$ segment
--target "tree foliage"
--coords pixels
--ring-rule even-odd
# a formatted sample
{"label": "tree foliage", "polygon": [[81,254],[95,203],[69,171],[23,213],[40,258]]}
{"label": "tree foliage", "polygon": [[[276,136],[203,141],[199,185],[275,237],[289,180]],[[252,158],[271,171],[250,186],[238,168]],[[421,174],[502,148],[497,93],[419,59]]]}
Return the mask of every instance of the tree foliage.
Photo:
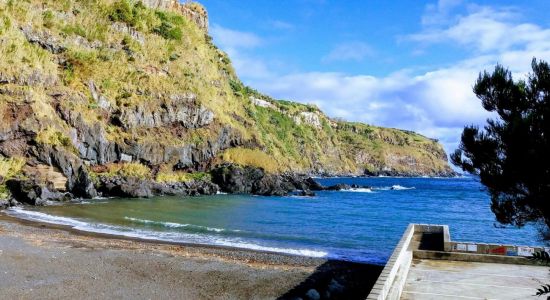
{"label": "tree foliage", "polygon": [[532,222],[542,222],[550,229],[550,144],[549,140],[550,128],[550,68],[547,62],[532,60],[532,71],[525,80],[514,81],[511,71],[497,64],[493,73],[484,72],[480,74],[473,90],[486,110],[493,113],[496,118],[489,119],[483,129],[476,126],[466,126],[463,132],[459,149],[451,156],[453,163],[465,171],[479,176],[481,183],[488,188],[492,202],[491,208],[499,222],[519,226]]}

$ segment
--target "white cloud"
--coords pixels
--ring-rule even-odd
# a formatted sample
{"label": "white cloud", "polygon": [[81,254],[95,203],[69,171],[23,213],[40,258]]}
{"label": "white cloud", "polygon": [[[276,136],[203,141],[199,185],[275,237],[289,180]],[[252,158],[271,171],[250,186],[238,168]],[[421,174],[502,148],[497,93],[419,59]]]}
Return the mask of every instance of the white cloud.
{"label": "white cloud", "polygon": [[464,1],[462,0],[440,0],[435,4],[430,4],[426,6],[426,12],[422,18],[422,24],[426,26],[444,24],[448,22],[450,17],[451,11],[458,6]]}
{"label": "white cloud", "polygon": [[[332,117],[342,117],[351,121],[360,121],[376,125],[413,130],[440,140],[449,152],[456,148],[464,125],[476,124],[481,125],[491,115],[482,108],[480,102],[471,91],[479,71],[494,69],[496,62],[508,67],[519,77],[529,72],[531,59],[536,57],[550,62],[550,29],[532,23],[520,22],[517,13],[507,8],[485,7],[467,4],[461,6],[461,0],[440,0],[437,5],[428,6],[422,21],[424,26],[422,31],[409,37],[412,41],[425,45],[439,43],[464,47],[471,56],[448,66],[436,68],[420,73],[409,70],[400,70],[386,76],[350,75],[343,73],[317,72],[276,72],[260,60],[256,59],[244,49],[224,48],[235,52],[230,53],[238,71],[246,83],[274,97],[316,104]],[[365,47],[363,55],[354,52],[358,47],[343,44],[323,59],[336,59],[361,60],[370,48]],[[453,14],[453,10],[464,8],[468,13],[464,15]]]}
{"label": "white cloud", "polygon": [[253,33],[234,30],[223,27],[215,23],[211,28],[210,31],[216,44],[228,54],[238,74],[244,78],[268,78],[274,75],[273,73],[264,61],[255,57],[251,52],[252,49],[265,45],[265,40]]}
{"label": "white cloud", "polygon": [[386,77],[358,76],[349,76],[339,73],[305,73],[293,74],[272,78],[269,82],[253,80],[252,85],[261,90],[281,98],[297,100],[308,103],[315,103],[330,116],[344,118],[348,120],[359,121],[377,125],[418,131],[423,134],[440,139],[449,151],[456,148],[459,134],[465,124],[482,122],[490,115],[481,108],[480,103],[471,91],[471,87],[477,76],[478,69],[457,68],[441,69],[417,76],[412,75],[408,72],[399,72]]}
{"label": "white cloud", "polygon": [[259,47],[263,44],[263,40],[258,35],[252,33],[239,31],[225,28],[217,24],[215,24],[211,27],[210,31],[214,39],[222,48],[239,49],[243,49]]}
{"label": "white cloud", "polygon": [[463,16],[459,16],[451,26],[440,28],[427,27],[424,31],[410,36],[409,38],[414,41],[430,44],[437,43],[455,43],[461,46],[472,48],[482,53],[489,53],[509,51],[516,48],[534,48],[547,47],[550,43],[550,29],[545,29],[535,24],[529,23],[521,23],[515,22],[517,15],[513,10],[505,8],[500,9],[496,8],[470,5],[470,14]]}
{"label": "white cloud", "polygon": [[374,55],[374,51],[371,46],[366,43],[362,42],[347,42],[349,43],[344,43],[337,46],[328,54],[322,59],[324,62],[345,61],[356,61],[358,62],[364,60],[366,57]]}

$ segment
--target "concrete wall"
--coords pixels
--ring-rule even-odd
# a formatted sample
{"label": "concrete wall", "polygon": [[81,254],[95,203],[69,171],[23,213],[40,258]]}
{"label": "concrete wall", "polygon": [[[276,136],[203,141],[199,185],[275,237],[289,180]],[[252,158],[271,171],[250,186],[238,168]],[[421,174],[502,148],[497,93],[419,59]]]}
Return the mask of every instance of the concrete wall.
{"label": "concrete wall", "polygon": [[369,300],[399,299],[412,261],[412,250],[410,246],[414,233],[415,224],[410,224],[406,230],[385,267],[382,271],[378,279],[367,298]]}
{"label": "concrete wall", "polygon": [[413,258],[413,253],[418,247],[418,242],[414,236],[424,233],[443,233],[444,236],[449,236],[448,231],[448,226],[438,225],[410,224],[403,235],[373,288],[367,299],[371,300],[375,299],[382,300],[386,299],[393,300],[400,299]]}

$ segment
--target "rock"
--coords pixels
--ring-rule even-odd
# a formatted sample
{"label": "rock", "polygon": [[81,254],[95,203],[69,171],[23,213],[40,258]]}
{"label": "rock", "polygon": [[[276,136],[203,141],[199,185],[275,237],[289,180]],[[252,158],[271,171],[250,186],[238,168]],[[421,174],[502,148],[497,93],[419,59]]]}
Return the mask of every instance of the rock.
{"label": "rock", "polygon": [[97,87],[94,82],[94,81],[90,80],[88,83],[88,87],[92,96],[92,99],[96,102],[99,107],[103,109],[108,110],[110,109],[111,105],[108,99],[102,95],[100,90]]}
{"label": "rock", "polygon": [[353,188],[350,185],[346,184],[335,184],[337,185],[330,186],[325,188],[325,190],[332,191],[349,190]]}
{"label": "rock", "polygon": [[0,209],[5,209],[10,207],[11,205],[10,201],[6,199],[0,199]]}
{"label": "rock", "polygon": [[129,155],[122,153],[120,159],[121,162],[125,162],[128,163],[132,162],[133,159],[131,155]]}
{"label": "rock", "polygon": [[303,190],[298,193],[299,196],[312,197],[316,196],[316,194],[310,190]]}
{"label": "rock", "polygon": [[317,128],[321,128],[322,126],[320,118],[318,114],[314,112],[302,112],[296,116],[293,117],[294,122],[299,125],[303,123]]}
{"label": "rock", "polygon": [[267,101],[262,99],[256,98],[252,96],[249,97],[249,98],[254,105],[266,108],[275,109],[273,110],[278,110],[276,106],[270,102]]}
{"label": "rock", "polygon": [[21,203],[16,200],[17,199],[11,198],[9,201],[10,206],[17,206],[21,204]]}
{"label": "rock", "polygon": [[252,194],[266,196],[285,196],[294,191],[301,190],[304,195],[315,195],[311,192],[310,187],[318,188],[318,186],[312,179],[293,174],[286,174],[282,175],[272,174],[267,174],[264,170],[248,166],[244,167],[229,164],[225,164],[214,168],[211,172],[213,182],[218,185],[223,192],[234,194]]}
{"label": "rock", "polygon": [[23,33],[25,37],[30,43],[37,44],[44,49],[54,54],[59,54],[66,51],[66,47],[60,44],[58,40],[46,31],[40,32],[34,31],[32,27],[28,26],[25,26],[20,28]]}
{"label": "rock", "polygon": [[19,201],[27,204],[36,205],[38,201],[40,193],[37,189],[37,187],[34,182],[26,180],[9,180],[5,183],[13,197],[14,197]]}
{"label": "rock", "polygon": [[334,279],[332,279],[329,284],[328,287],[328,291],[332,294],[340,294],[344,292],[345,291],[345,287],[337,281]]}
{"label": "rock", "polygon": [[120,108],[118,111],[114,112],[112,117],[114,124],[120,124],[124,129],[145,128],[155,128],[162,127],[174,124],[178,124],[188,129],[202,128],[212,123],[214,119],[214,113],[203,106],[199,103],[196,95],[192,93],[179,94],[171,95],[160,100],[160,105],[151,107],[142,105],[126,108]]}
{"label": "rock", "polygon": [[257,168],[247,167],[242,167],[234,165],[223,165],[217,167],[211,171],[212,181],[219,186],[222,191],[231,194],[252,194],[254,189],[253,186],[263,178],[265,174],[263,170]]}
{"label": "rock", "polygon": [[54,190],[50,190],[48,187],[39,185],[35,182],[31,180],[8,180],[6,183],[7,186],[14,198],[21,202],[32,205],[38,205],[36,206],[45,205],[49,201],[67,201],[71,199],[72,195],[68,193],[64,193],[58,192]]}
{"label": "rock", "polygon": [[318,291],[314,289],[310,289],[306,294],[305,296],[309,299],[314,300],[319,300],[321,298],[319,293]]}
{"label": "rock", "polygon": [[130,26],[124,23],[116,22],[111,25],[111,27],[113,30],[129,36],[137,42],[142,45],[146,44],[145,43],[145,37],[142,33]]}
{"label": "rock", "polygon": [[203,180],[195,180],[187,182],[159,183],[151,180],[134,178],[125,178],[117,176],[112,177],[100,176],[99,181],[98,190],[105,196],[110,196],[132,198],[148,198],[154,196],[158,196],[169,195],[173,196],[178,195],[188,196],[205,195],[211,195],[216,194],[219,190],[218,186],[211,182]]}

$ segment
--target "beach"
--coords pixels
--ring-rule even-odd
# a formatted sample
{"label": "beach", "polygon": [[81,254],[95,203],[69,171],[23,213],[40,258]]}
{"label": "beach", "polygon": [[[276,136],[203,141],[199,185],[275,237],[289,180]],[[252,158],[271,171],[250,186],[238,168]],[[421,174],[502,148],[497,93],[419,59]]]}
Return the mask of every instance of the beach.
{"label": "beach", "polygon": [[229,248],[170,244],[79,232],[55,225],[25,221],[2,215],[0,219],[0,299],[11,299],[154,299],[288,299],[318,294],[322,298],[360,299],[366,296],[381,270],[380,266],[352,263]]}

